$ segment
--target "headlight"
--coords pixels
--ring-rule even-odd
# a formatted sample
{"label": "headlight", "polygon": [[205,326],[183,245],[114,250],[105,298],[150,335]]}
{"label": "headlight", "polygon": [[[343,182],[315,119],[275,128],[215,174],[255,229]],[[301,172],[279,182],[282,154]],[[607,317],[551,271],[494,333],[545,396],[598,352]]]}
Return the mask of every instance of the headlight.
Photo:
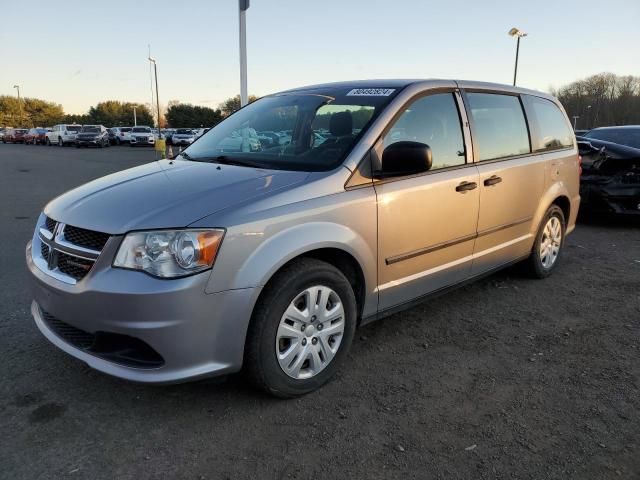
{"label": "headlight", "polygon": [[113,263],[114,267],[143,271],[151,275],[163,278],[173,278],[187,276],[211,268],[215,260],[224,235],[224,229],[204,229],[202,230],[166,230],[142,232],[134,232],[126,235],[120,246]]}

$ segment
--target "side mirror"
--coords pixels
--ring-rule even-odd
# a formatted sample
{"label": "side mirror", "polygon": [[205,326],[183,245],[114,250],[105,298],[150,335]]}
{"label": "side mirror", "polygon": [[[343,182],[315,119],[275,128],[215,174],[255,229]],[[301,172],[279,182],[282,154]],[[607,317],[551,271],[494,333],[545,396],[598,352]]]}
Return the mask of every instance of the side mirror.
{"label": "side mirror", "polygon": [[411,175],[426,172],[432,167],[432,152],[430,147],[424,143],[409,141],[401,141],[392,144],[385,148],[382,157],[382,168],[380,173],[382,177],[390,177]]}

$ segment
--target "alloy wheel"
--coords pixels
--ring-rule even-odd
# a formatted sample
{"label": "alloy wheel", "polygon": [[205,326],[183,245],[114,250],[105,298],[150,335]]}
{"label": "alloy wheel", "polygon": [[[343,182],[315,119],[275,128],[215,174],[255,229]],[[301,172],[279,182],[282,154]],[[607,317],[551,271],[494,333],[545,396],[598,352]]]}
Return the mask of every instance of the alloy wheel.
{"label": "alloy wheel", "polygon": [[539,254],[541,263],[545,269],[550,269],[555,263],[559,254],[562,241],[562,225],[558,217],[552,216],[545,225],[540,243]]}

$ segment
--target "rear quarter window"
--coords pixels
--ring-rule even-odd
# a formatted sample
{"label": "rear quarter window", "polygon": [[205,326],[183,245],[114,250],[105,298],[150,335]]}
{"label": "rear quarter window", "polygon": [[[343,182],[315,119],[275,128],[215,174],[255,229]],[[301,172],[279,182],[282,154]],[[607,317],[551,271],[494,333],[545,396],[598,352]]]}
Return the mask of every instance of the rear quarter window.
{"label": "rear quarter window", "polygon": [[549,100],[539,97],[528,95],[523,95],[528,115],[535,125],[532,131],[532,144],[534,152],[543,152],[572,147],[574,144],[574,136],[573,132],[560,108],[556,104]]}
{"label": "rear quarter window", "polygon": [[478,152],[479,160],[484,161],[516,156],[530,153],[530,146],[528,129],[521,103],[518,96],[489,93],[481,93],[469,92],[467,96],[473,124],[473,137],[474,147]]}

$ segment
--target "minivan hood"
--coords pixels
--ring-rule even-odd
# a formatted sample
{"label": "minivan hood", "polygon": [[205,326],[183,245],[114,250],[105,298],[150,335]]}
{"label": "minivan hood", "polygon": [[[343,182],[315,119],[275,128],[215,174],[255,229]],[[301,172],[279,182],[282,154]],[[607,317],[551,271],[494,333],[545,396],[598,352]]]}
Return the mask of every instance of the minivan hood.
{"label": "minivan hood", "polygon": [[[262,169],[200,162],[162,160],[112,174],[87,183],[52,200],[45,208],[45,215],[57,221],[87,229],[114,234],[122,234],[132,230],[172,228],[185,227],[202,218],[255,197],[268,195],[285,187],[304,181],[310,173]],[[222,227],[226,225],[211,225]]]}

